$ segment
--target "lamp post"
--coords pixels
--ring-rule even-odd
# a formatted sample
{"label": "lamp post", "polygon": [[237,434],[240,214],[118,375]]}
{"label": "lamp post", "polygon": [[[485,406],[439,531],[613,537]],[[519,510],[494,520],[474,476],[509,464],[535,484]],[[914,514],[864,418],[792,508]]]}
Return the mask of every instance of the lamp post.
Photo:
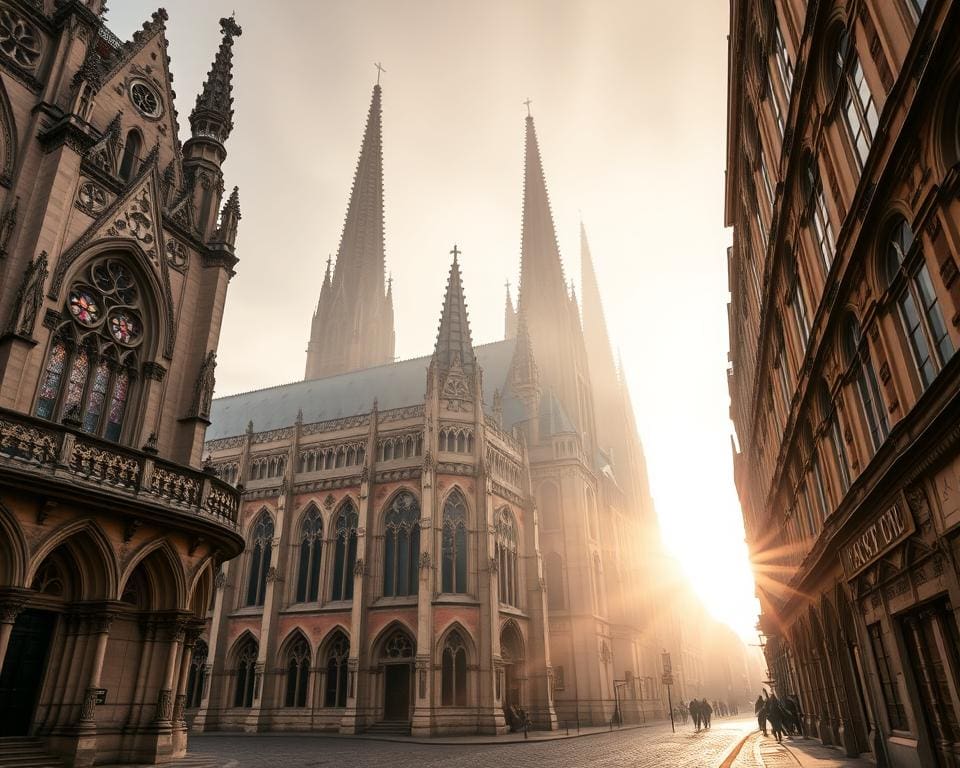
{"label": "lamp post", "polygon": [[662,653],[662,664],[663,668],[662,683],[667,687],[668,695],[668,705],[670,716],[672,733],[675,733],[675,726],[673,709],[672,704],[672,696],[671,687],[673,683],[672,668],[672,664],[670,655],[665,649]]}

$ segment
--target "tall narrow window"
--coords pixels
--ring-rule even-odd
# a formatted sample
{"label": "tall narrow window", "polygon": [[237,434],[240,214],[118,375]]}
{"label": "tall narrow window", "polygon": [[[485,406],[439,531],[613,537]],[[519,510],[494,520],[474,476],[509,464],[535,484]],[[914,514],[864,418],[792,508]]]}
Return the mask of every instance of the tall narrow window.
{"label": "tall narrow window", "polygon": [[789,103],[790,96],[792,91],[793,77],[793,67],[779,24],[775,23],[773,26],[774,32],[774,50],[777,68],[783,90]]}
{"label": "tall narrow window", "polygon": [[789,290],[789,301],[797,330],[801,353],[801,360],[804,355],[809,338],[810,329],[806,302],[801,279],[799,274],[798,265],[794,263],[788,270]]}
{"label": "tall narrow window", "polygon": [[234,694],[234,707],[252,708],[254,698],[256,677],[256,667],[258,652],[258,643],[252,638],[248,636],[238,650],[236,660]]}
{"label": "tall narrow window", "polygon": [[548,605],[549,610],[564,610],[566,606],[564,583],[563,561],[561,555],[555,552],[547,554],[544,561],[545,577],[547,587]]}
{"label": "tall narrow window", "polygon": [[878,116],[877,109],[853,41],[845,30],[837,34],[832,54],[832,74],[835,88],[840,88],[844,119],[850,139],[854,148],[858,164],[861,169],[866,162],[872,141],[878,125]]}
{"label": "tall narrow window", "polygon": [[601,615],[606,615],[606,609],[602,567],[599,555],[594,553],[593,560],[593,578],[594,600],[594,606],[596,614]]}
{"label": "tall narrow window", "polygon": [[460,634],[456,631],[452,631],[448,636],[444,644],[442,655],[441,676],[441,685],[442,691],[441,702],[443,706],[466,706],[466,677],[467,667],[466,648]]}
{"label": "tall narrow window", "polygon": [[246,600],[246,606],[259,606],[264,604],[267,574],[270,567],[272,555],[272,545],[274,533],[274,521],[267,511],[263,510],[258,517],[252,529],[250,545],[251,549]]}
{"label": "tall narrow window", "polygon": [[512,516],[507,509],[503,509],[497,514],[496,533],[496,553],[498,568],[499,599],[502,604],[519,607],[518,582],[518,545],[516,529]]}
{"label": "tall narrow window", "polygon": [[36,415],[42,418],[64,421],[85,431],[115,441],[120,439],[131,380],[140,365],[139,355],[144,337],[144,326],[139,290],[128,267],[119,258],[106,258],[95,262],[75,280],[67,294],[63,321],[56,328],[37,398]]}
{"label": "tall narrow window", "polygon": [[923,389],[930,385],[945,362],[952,357],[954,350],[919,242],[915,238],[911,227],[904,218],[898,217],[891,228],[885,255],[885,275],[888,287],[897,304],[902,328],[909,342],[916,367]]}
{"label": "tall narrow window", "polygon": [[124,181],[129,181],[136,172],[141,150],[142,140],[138,131],[132,128],[127,134],[125,142],[119,170],[119,177]]}
{"label": "tall narrow window", "polygon": [[824,268],[824,272],[829,272],[835,253],[836,241],[818,168],[812,154],[808,153],[805,160],[806,165],[804,174],[805,192],[807,203],[808,215],[813,239]]}
{"label": "tall narrow window", "polygon": [[322,535],[322,520],[320,512],[316,507],[311,505],[303,517],[300,530],[299,558],[296,597],[296,602],[313,602],[317,601],[319,594]]}
{"label": "tall narrow window", "polygon": [[442,524],[441,591],[445,593],[465,594],[467,590],[467,512],[466,503],[461,493],[456,489],[451,492],[444,505]]}
{"label": "tall narrow window", "polygon": [[872,453],[879,448],[887,436],[889,429],[876,375],[866,342],[862,339],[859,325],[852,315],[847,318],[845,330],[845,349],[851,362],[851,376],[855,385],[862,413],[867,429]]}
{"label": "tall narrow window", "polygon": [[351,600],[353,596],[354,572],[356,561],[358,515],[350,501],[344,504],[336,518],[334,527],[335,549],[331,595],[331,600]]}
{"label": "tall narrow window", "polygon": [[890,729],[908,731],[908,724],[896,677],[893,673],[889,656],[885,647],[882,630],[880,623],[875,623],[868,626],[868,632],[878,672],[883,697]]}
{"label": "tall narrow window", "polygon": [[204,687],[205,686],[206,666],[208,655],[208,647],[205,641],[197,639],[191,657],[187,686],[185,707],[190,708],[196,708],[201,705]]}
{"label": "tall narrow window", "polygon": [[383,593],[386,597],[416,595],[418,586],[418,579],[420,532],[419,524],[420,508],[416,498],[410,492],[401,492],[395,496],[386,513],[384,520],[384,570]]}
{"label": "tall narrow window", "polygon": [[310,655],[310,647],[304,638],[300,636],[291,646],[287,655],[287,673],[285,703],[285,707],[305,707],[307,702],[307,693],[309,685]]}
{"label": "tall narrow window", "polygon": [[338,631],[331,640],[328,645],[325,662],[325,674],[324,707],[346,707],[348,692],[348,671],[349,641],[343,633]]}

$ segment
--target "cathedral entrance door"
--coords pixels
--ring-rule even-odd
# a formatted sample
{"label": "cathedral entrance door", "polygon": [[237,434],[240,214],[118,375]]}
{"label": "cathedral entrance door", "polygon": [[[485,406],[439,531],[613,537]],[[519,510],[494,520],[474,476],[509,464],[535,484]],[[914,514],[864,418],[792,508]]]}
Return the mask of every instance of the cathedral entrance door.
{"label": "cathedral entrance door", "polygon": [[385,666],[384,685],[384,719],[394,721],[410,721],[411,664],[389,664]]}
{"label": "cathedral entrance door", "polygon": [[57,615],[46,611],[25,610],[18,615],[12,630],[0,677],[0,737],[28,735],[44,675],[49,647]]}

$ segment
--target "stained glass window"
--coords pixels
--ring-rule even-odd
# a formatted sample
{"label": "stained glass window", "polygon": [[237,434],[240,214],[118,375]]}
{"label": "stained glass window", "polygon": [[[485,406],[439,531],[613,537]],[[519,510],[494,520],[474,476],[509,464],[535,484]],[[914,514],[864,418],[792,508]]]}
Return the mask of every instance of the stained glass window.
{"label": "stained glass window", "polygon": [[76,288],[69,293],[69,308],[72,315],[81,323],[89,327],[95,325],[99,322],[101,315],[101,310],[98,304],[97,300],[91,292],[83,288]]}
{"label": "stained glass window", "polygon": [[119,439],[122,425],[123,416],[127,399],[129,386],[129,374],[125,371],[119,371],[116,376],[105,435],[108,440],[115,441]]}
{"label": "stained glass window", "polygon": [[63,412],[65,416],[79,419],[80,413],[80,407],[86,382],[89,363],[86,350],[79,350],[74,360],[67,386],[67,392]]}
{"label": "stained glass window", "polygon": [[102,412],[110,374],[109,363],[105,360],[101,360],[96,369],[93,382],[88,397],[86,411],[83,422],[83,429],[87,432],[96,432]]}
{"label": "stained glass window", "polygon": [[127,312],[119,312],[114,314],[109,318],[110,330],[112,336],[121,343],[129,346],[136,342],[141,333],[141,326],[139,320],[131,314]]}
{"label": "stained glass window", "polygon": [[53,414],[60,388],[67,357],[67,350],[65,344],[61,341],[57,341],[51,350],[44,379],[41,385],[37,408],[37,415],[42,418],[50,419]]}

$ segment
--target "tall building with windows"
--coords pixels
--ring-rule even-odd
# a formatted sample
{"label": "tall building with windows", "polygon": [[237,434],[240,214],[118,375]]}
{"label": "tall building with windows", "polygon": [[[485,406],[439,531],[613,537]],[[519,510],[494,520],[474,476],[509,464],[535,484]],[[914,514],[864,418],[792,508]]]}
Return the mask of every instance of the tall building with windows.
{"label": "tall building with windows", "polygon": [[232,18],[221,20],[223,40],[190,117],[191,137],[180,145],[165,36],[166,12],[158,10],[128,42],[119,41],[104,24],[100,0],[0,1],[0,760],[80,766],[106,762],[164,762],[185,754],[187,735],[184,717],[195,643],[203,628],[219,563],[240,553],[239,492],[201,467],[201,450],[209,418],[222,307],[234,266],[239,208],[237,190],[222,201],[224,148],[233,127],[231,53],[240,28]]}
{"label": "tall building with windows", "polygon": [[380,116],[382,93],[379,84],[374,92],[335,268],[328,268],[311,328],[306,380],[214,400],[206,448],[219,475],[244,489],[240,521],[246,542],[244,555],[224,565],[205,642],[206,665],[198,663],[189,712],[197,729],[392,731],[420,733],[503,733],[524,710],[539,727],[554,728],[558,722],[606,723],[616,716],[634,722],[663,711],[655,606],[654,570],[661,544],[624,377],[614,363],[589,250],[583,237],[584,311],[569,290],[559,254],[533,117],[526,119],[519,306],[507,299],[505,340],[474,346],[455,247],[432,356],[393,363],[392,299],[383,284],[384,262]]}
{"label": "tall building with windows", "polygon": [[960,603],[957,557],[960,516],[960,361],[954,351],[960,346],[960,45],[960,5],[949,0],[820,1],[733,0],[730,15],[726,223],[734,229],[729,253],[731,414],[736,427],[735,470],[762,611],[759,623],[776,692],[799,696],[811,733],[851,755],[870,754],[882,766],[954,766],[960,762],[960,661],[957,620]]}

